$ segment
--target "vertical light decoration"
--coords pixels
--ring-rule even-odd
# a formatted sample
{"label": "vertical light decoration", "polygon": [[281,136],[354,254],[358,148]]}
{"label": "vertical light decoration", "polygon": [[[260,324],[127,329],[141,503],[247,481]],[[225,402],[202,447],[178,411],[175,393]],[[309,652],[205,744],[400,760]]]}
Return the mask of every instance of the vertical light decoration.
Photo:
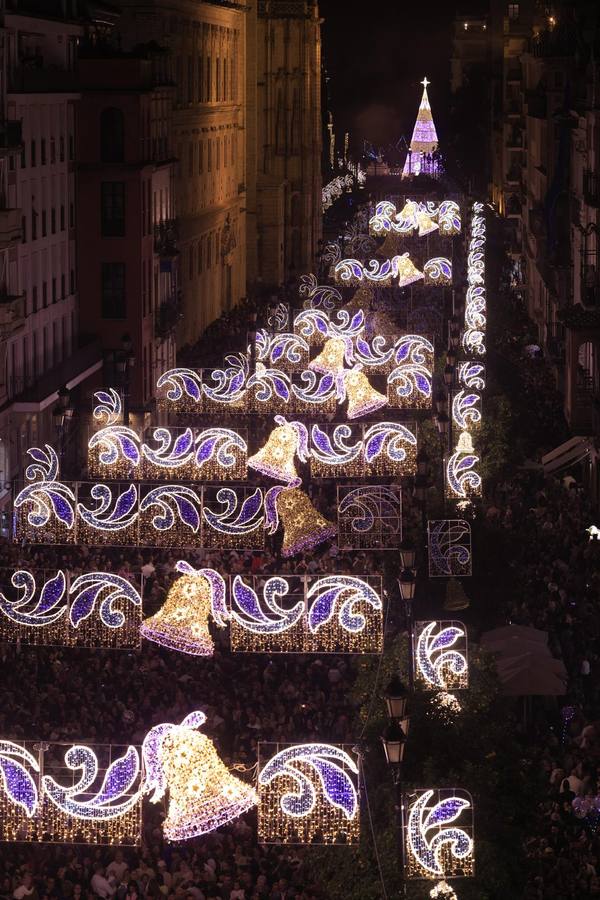
{"label": "vertical light decoration", "polygon": [[143,743],[144,775],[143,792],[151,794],[151,802],[157,803],[168,793],[167,816],[163,823],[163,834],[168,841],[183,841],[209,833],[234,820],[257,804],[258,797],[254,789],[232,774],[220,759],[211,740],[196,730],[206,722],[206,715],[199,710],[187,715],[180,725],[166,723],[155,726],[146,736]]}
{"label": "vertical light decoration", "polygon": [[195,656],[213,656],[214,646],[209,629],[209,620],[212,618],[218,627],[224,627],[230,617],[225,600],[225,582],[219,573],[211,569],[196,570],[183,560],[176,563],[176,571],[182,576],[175,580],[161,609],[142,623],[140,630],[142,637],[169,649]]}
{"label": "vertical light decoration", "polygon": [[446,498],[462,501],[471,499],[481,494],[481,476],[474,470],[480,458],[475,455],[471,436],[468,431],[463,431],[459,437],[455,452],[449,457],[446,463]]}
{"label": "vertical light decoration", "polygon": [[461,519],[446,519],[442,520],[429,520],[428,525],[428,541],[429,577],[463,577],[472,575],[471,525],[466,521]]}
{"label": "vertical light decoration", "polygon": [[475,856],[474,849],[473,801],[469,792],[454,788],[438,788],[440,789],[419,790],[403,796],[403,835],[404,839],[405,877],[409,878],[430,879],[472,877],[474,873]]}
{"label": "vertical light decoration", "polygon": [[263,491],[259,488],[240,486],[221,488],[212,488],[205,486],[203,490],[203,505],[202,509],[203,523],[203,546],[209,548],[262,549],[265,543],[265,519]]}
{"label": "vertical light decoration", "polygon": [[51,446],[46,443],[45,448],[30,448],[27,452],[33,461],[25,468],[25,476],[29,484],[22,488],[14,499],[13,532],[16,540],[35,543],[64,544],[74,543],[76,539],[75,519],[77,502],[73,487],[58,481],[58,472],[59,466],[57,454]]}
{"label": "vertical light decoration", "polygon": [[398,547],[402,539],[402,508],[401,491],[398,487],[390,485],[346,485],[337,487],[338,499],[338,545],[344,549],[385,549]]}
{"label": "vertical light decoration", "polygon": [[94,399],[97,403],[93,408],[93,420],[102,427],[113,425],[118,423],[122,415],[122,402],[120,394],[112,387],[106,391],[102,390],[94,393]]}
{"label": "vertical light decoration", "polygon": [[283,416],[275,416],[276,427],[271,433],[264,447],[248,459],[248,466],[266,476],[289,483],[294,482],[298,477],[295,462],[296,454],[303,463],[308,460],[308,434],[306,428],[302,423],[294,421],[287,421]]}
{"label": "vertical light decoration", "polygon": [[202,374],[195,370],[180,367],[168,370],[161,375],[157,382],[157,399],[159,406],[174,412],[190,414],[202,412],[203,407]]}
{"label": "vertical light decoration", "polygon": [[317,743],[290,745],[260,743],[258,785],[260,802],[258,812],[258,843],[297,844],[358,844],[360,829],[359,800],[359,767],[352,747]]}
{"label": "vertical light decoration", "polygon": [[469,688],[469,678],[467,636],[465,627],[462,622],[448,621],[416,622],[413,637],[413,655],[415,662],[415,682],[424,690],[445,692]]}
{"label": "vertical light decoration", "polygon": [[465,308],[465,326],[462,339],[463,349],[467,356],[478,357],[483,357],[486,352],[485,337],[486,321],[485,248],[486,240],[486,224],[483,203],[474,203],[473,210],[467,260],[467,290]]}

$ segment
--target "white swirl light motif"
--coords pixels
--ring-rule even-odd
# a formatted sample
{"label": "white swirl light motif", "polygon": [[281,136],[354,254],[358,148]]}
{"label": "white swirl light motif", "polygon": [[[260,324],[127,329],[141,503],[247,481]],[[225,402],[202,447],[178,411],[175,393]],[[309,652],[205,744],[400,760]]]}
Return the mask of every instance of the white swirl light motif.
{"label": "white swirl light motif", "polygon": [[114,466],[123,461],[128,468],[133,469],[140,464],[139,435],[127,426],[113,424],[95,432],[91,437],[88,443],[88,451],[97,451],[100,464],[109,467]]}
{"label": "white swirl light motif", "polygon": [[453,420],[460,430],[464,431],[477,424],[481,421],[481,413],[478,407],[482,398],[476,393],[469,393],[464,390],[460,390],[454,395],[452,403],[452,414]]}
{"label": "white swirl light motif", "polygon": [[362,604],[377,610],[382,610],[382,601],[374,589],[366,582],[353,576],[333,575],[316,581],[308,591],[307,598],[309,603],[308,622],[310,632],[314,634],[332,620],[337,609],[337,622],[342,629],[353,634],[357,634],[365,630],[367,622],[365,615],[356,608]]}
{"label": "white swirl light motif", "polygon": [[328,313],[324,310],[307,309],[297,314],[294,319],[294,331],[310,343],[316,343],[325,340],[329,335],[330,318]]}
{"label": "white swirl light motif", "polygon": [[466,388],[473,390],[482,391],[485,389],[485,368],[482,364],[474,362],[465,362],[459,364],[458,379],[460,384]]}
{"label": "white swirl light motif", "polygon": [[461,217],[459,205],[455,201],[445,200],[440,203],[437,213],[437,218],[440,234],[447,236],[451,236],[460,233],[461,229]]}
{"label": "white swirl light motif", "polygon": [[254,398],[262,404],[268,404],[279,400],[284,403],[288,403],[290,399],[291,388],[291,384],[289,375],[281,370],[272,368],[267,368],[260,362],[256,364],[256,372],[248,378],[247,385],[247,389],[255,388]]}
{"label": "white swirl light motif", "polygon": [[191,530],[193,534],[197,534],[201,526],[200,511],[202,507],[200,496],[191,488],[184,485],[161,485],[148,492],[140,502],[140,513],[144,513],[155,507],[159,510],[152,519],[152,527],[159,532],[169,531],[177,524],[182,524]]}
{"label": "white swirl light motif", "polygon": [[429,575],[434,577],[467,576],[471,574],[471,529],[469,523],[464,520],[443,519],[445,520],[432,520],[428,524]]}
{"label": "white swirl light motif", "polygon": [[416,449],[417,440],[414,434],[405,426],[392,422],[380,422],[369,427],[365,432],[363,442],[363,451],[367,464],[372,464],[378,457],[385,455],[390,462],[401,463],[407,459],[407,446]]}
{"label": "white swirl light motif", "polygon": [[388,533],[399,535],[401,528],[401,501],[399,493],[391,488],[384,485],[365,485],[349,491],[342,499],[339,504],[338,510],[339,522],[345,517],[351,518],[351,530],[361,534],[366,534],[374,529],[376,524],[381,524]]}
{"label": "white swirl light motif", "polygon": [[368,368],[375,370],[384,369],[389,366],[394,357],[395,351],[395,346],[386,348],[387,341],[385,337],[381,335],[376,335],[371,342],[357,335],[352,355],[352,363],[359,363]]}
{"label": "white swirl light motif", "polygon": [[234,536],[248,535],[264,524],[264,510],[263,493],[259,487],[252,494],[244,498],[240,505],[240,499],[234,489],[228,488],[221,488],[216,495],[216,502],[224,507],[223,512],[214,512],[205,504],[203,508],[203,517],[212,529],[227,535]]}
{"label": "white swirl light motif", "polygon": [[26,517],[28,524],[36,529],[47,525],[54,518],[71,532],[75,523],[75,509],[76,499],[72,490],[66,485],[56,480],[58,473],[58,458],[51,445],[46,445],[46,451],[36,448],[30,448],[27,453],[36,461],[25,469],[26,478],[33,483],[26,486],[19,492],[14,501],[14,509],[32,505]]}
{"label": "white swirl light motif", "polygon": [[[303,768],[307,763],[315,770],[324,801],[333,807],[341,810],[347,820],[352,820],[358,814],[358,799],[356,786],[348,772],[358,777],[358,767],[352,758],[342,749],[333,745],[313,743],[294,746],[280,751],[268,761],[259,774],[259,785],[267,786],[283,775],[285,779],[284,784],[289,784],[290,779],[294,782],[295,790],[287,790],[279,799],[278,805],[284,814],[293,818],[302,818],[311,815],[317,803],[317,786],[308,776]],[[296,762],[304,764],[302,770],[294,766]]]}
{"label": "white swirl light motif", "polygon": [[276,367],[282,364],[289,364],[296,366],[307,360],[309,352],[309,345],[301,336],[295,333],[280,333],[275,335],[271,338],[268,350],[268,356],[271,366]]}
{"label": "white swirl light motif", "polygon": [[114,761],[106,771],[101,787],[91,799],[76,799],[83,796],[88,797],[91,789],[98,776],[99,766],[97,757],[91,748],[81,745],[74,745],[65,752],[65,766],[72,771],[82,771],[79,780],[70,787],[62,787],[51,776],[43,775],[42,782],[45,796],[66,815],[82,820],[110,820],[122,816],[138,804],[141,798],[140,787],[132,793],[133,788],[140,774],[140,761],[137,749],[130,745],[124,756]]}
{"label": "white swirl light motif", "polygon": [[389,232],[396,229],[396,223],[392,221],[396,215],[396,208],[395,204],[389,201],[380,201],[376,206],[374,215],[369,220],[369,230],[371,234],[378,236]]}
{"label": "white swirl light motif", "polygon": [[202,386],[204,395],[210,400],[215,403],[224,404],[239,404],[243,399],[245,395],[247,372],[242,366],[230,366],[225,369],[217,369],[210,371],[211,380],[216,383],[216,387],[211,387],[204,382]]}
{"label": "white swirl light motif", "polygon": [[214,460],[221,469],[230,469],[234,467],[240,458],[245,459],[247,452],[247,444],[240,434],[230,429],[216,427],[203,430],[197,437],[195,459],[196,466],[199,468]]}
{"label": "white swirl light motif", "polygon": [[194,457],[194,436],[191,428],[187,428],[180,433],[172,432],[167,428],[155,428],[152,437],[160,446],[156,449],[152,448],[146,443],[142,444],[142,453],[145,459],[159,470],[174,471],[190,464]]}
{"label": "white swirl light motif", "polygon": [[102,624],[111,629],[117,629],[122,627],[125,621],[125,614],[119,609],[115,608],[116,603],[125,601],[137,607],[141,607],[142,601],[138,592],[132,584],[123,577],[109,573],[99,572],[91,572],[78,576],[70,586],[71,603],[69,617],[71,625],[75,628],[93,613],[97,605],[99,617]]}
{"label": "white swirl light motif", "polygon": [[138,495],[136,486],[132,484],[122,493],[113,499],[112,489],[106,484],[94,484],[91,489],[90,496],[98,504],[96,510],[89,510],[80,501],[77,505],[78,513],[81,520],[93,530],[108,532],[116,532],[126,529],[136,521],[138,513],[137,508]]}
{"label": "white swirl light motif", "polygon": [[310,406],[318,406],[338,397],[339,391],[339,386],[335,373],[330,373],[318,374],[312,370],[306,370],[299,374],[300,380],[306,385],[301,387],[292,382],[291,388],[295,399],[301,404],[307,404]]}
{"label": "white swirl light motif", "polygon": [[341,248],[337,242],[328,242],[324,248],[322,260],[324,266],[334,266],[341,258]]}
{"label": "white swirl light motif", "polygon": [[[457,820],[463,812],[471,808],[471,802],[464,797],[451,796],[430,805],[435,791],[429,790],[423,792],[411,806],[409,810],[407,826],[407,848],[409,855],[421,868],[425,877],[440,877],[447,875],[453,859],[458,860],[464,867],[468,860],[472,866],[473,842],[471,838],[463,829],[455,827],[441,827]],[[433,837],[429,837],[430,831],[434,831]]]}
{"label": "white swirl light motif", "polygon": [[17,570],[11,577],[11,585],[24,593],[16,600],[10,600],[0,591],[0,610],[8,619],[16,624],[36,628],[52,625],[64,616],[67,608],[66,595],[66,579],[64,571],[60,570],[54,578],[45,581],[40,591],[39,599],[34,603],[37,588],[34,575],[27,570]]}
{"label": "white swirl light motif", "polygon": [[451,648],[462,638],[467,638],[462,623],[435,622],[419,623],[420,630],[416,643],[416,664],[418,677],[428,689],[448,691],[468,687],[468,662],[465,654]]}
{"label": "white swirl light motif", "polygon": [[471,438],[467,431],[461,433],[456,451],[449,457],[446,467],[446,483],[451,497],[463,500],[481,492],[481,478],[474,468],[479,461],[479,457],[474,454]]}
{"label": "white swirl light motif", "polygon": [[166,391],[166,399],[174,403],[182,402],[196,408],[202,404],[202,382],[200,374],[196,371],[188,368],[174,368],[162,373],[157,382],[157,387],[161,392]]}
{"label": "white swirl light motif", "polygon": [[435,284],[449,284],[452,280],[452,263],[448,258],[442,257],[436,257],[428,260],[424,265],[423,270],[426,281]]}
{"label": "white swirl light motif", "polygon": [[361,282],[365,280],[383,285],[391,283],[396,278],[400,285],[405,286],[424,278],[424,274],[414,267],[407,253],[401,255],[397,255],[389,259],[381,260],[373,259],[364,264],[356,259],[346,259],[339,262],[334,269],[334,276],[343,282]]}
{"label": "white swirl light motif", "polygon": [[269,313],[267,319],[267,325],[274,331],[283,331],[288,326],[289,320],[289,307],[284,303],[280,301]]}
{"label": "white swirl light motif", "polygon": [[37,775],[40,770],[39,764],[35,757],[24,748],[8,740],[0,740],[0,785],[10,801],[24,810],[28,818],[33,817],[37,810],[39,797],[37,779],[32,776],[28,767]]}
{"label": "white swirl light motif", "polygon": [[430,400],[432,395],[432,371],[422,364],[412,363],[406,363],[396,367],[388,376],[387,383],[392,395],[403,401],[403,405],[409,406],[411,398],[415,399],[419,405]]}
{"label": "white swirl light motif", "polygon": [[345,465],[359,458],[362,450],[362,441],[350,445],[346,442],[352,437],[352,427],[343,423],[334,427],[331,439],[328,433],[320,428],[318,424],[313,424],[311,430],[312,447],[310,453],[311,457],[317,460],[323,465],[332,467]]}
{"label": "white swirl light motif", "polygon": [[395,362],[399,365],[406,362],[410,362],[431,367],[433,363],[434,347],[432,343],[422,335],[412,334],[406,334],[398,338],[394,345],[395,355]]}
{"label": "white swirl light motif", "polygon": [[120,394],[113,388],[111,388],[107,391],[102,390],[94,393],[94,400],[98,402],[93,409],[93,419],[105,426],[114,425],[119,421],[122,413],[122,403]]}
{"label": "white swirl light motif", "polygon": [[365,326],[364,313],[361,309],[351,315],[346,309],[341,309],[336,312],[337,323],[330,317],[327,329],[327,336],[333,338],[352,338],[357,336],[363,332]]}
{"label": "white swirl light motif", "polygon": [[256,592],[244,582],[240,576],[236,575],[233,583],[231,616],[242,628],[255,634],[266,635],[280,634],[292,628],[302,617],[304,613],[304,600],[299,601],[288,610],[278,604],[278,599],[287,595],[289,591],[289,582],[284,578],[276,576],[267,579],[263,587],[263,595],[265,610],[259,600]]}
{"label": "white swirl light motif", "polygon": [[331,310],[335,308],[336,304],[342,302],[342,297],[339,291],[334,287],[327,285],[319,285],[315,274],[303,274],[300,279],[299,294],[304,297],[303,306],[305,309],[314,308],[321,308],[325,310]]}

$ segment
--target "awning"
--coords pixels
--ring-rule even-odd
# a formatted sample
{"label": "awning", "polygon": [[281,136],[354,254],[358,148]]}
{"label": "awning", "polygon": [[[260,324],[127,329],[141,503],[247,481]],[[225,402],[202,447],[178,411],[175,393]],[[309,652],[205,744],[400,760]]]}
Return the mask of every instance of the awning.
{"label": "awning", "polygon": [[59,365],[39,379],[32,387],[13,399],[10,403],[13,413],[39,413],[58,400],[58,390],[65,385],[69,391],[103,368],[102,349],[99,341],[95,341],[82,347],[75,349],[73,353]]}
{"label": "awning", "polygon": [[542,456],[542,464],[545,475],[547,475],[583,460],[590,452],[594,450],[594,445],[592,439],[584,436],[577,436],[566,441],[549,453]]}

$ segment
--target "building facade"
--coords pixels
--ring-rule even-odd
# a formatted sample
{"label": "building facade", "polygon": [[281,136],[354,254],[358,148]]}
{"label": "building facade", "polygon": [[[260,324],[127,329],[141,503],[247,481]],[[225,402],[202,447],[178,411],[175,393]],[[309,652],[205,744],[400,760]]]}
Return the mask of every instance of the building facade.
{"label": "building facade", "polygon": [[[81,92],[77,121],[77,220],[79,291],[85,300],[80,309],[81,330],[100,337],[103,352],[105,384],[121,387],[132,409],[142,409],[151,402],[158,375],[175,364],[175,333],[181,314],[175,197],[175,164],[172,147],[173,87],[167,75],[165,55],[140,49],[135,55],[119,54],[106,48],[83,54],[78,67]],[[120,364],[127,349],[126,372]]]}
{"label": "building facade", "polygon": [[248,228],[248,283],[266,287],[276,287],[312,267],[321,235],[322,206],[321,197],[322,122],[321,113],[321,47],[318,3],[300,0],[261,0],[248,9],[247,76],[248,141],[247,152],[248,182]]}
{"label": "building facade", "polygon": [[239,3],[214,0],[200,2],[153,0],[141,6],[128,0],[123,0],[118,29],[124,49],[154,42],[166,51],[170,79],[174,86],[172,125],[173,150],[177,161],[174,194],[177,218],[182,314],[177,333],[178,346],[194,342],[210,322],[239,302],[246,292],[246,194],[245,171],[246,137],[245,126],[246,8]]}
{"label": "building facade", "polygon": [[[0,14],[2,33],[2,112],[6,136],[2,159],[2,185],[3,201],[1,339],[0,437],[3,446],[4,485],[22,471],[26,450],[31,444],[55,443],[56,420],[52,416],[61,387],[76,394],[101,367],[99,348],[93,340],[84,345],[79,332],[77,290],[75,164],[75,106],[79,99],[75,77],[76,49],[83,30],[71,4],[12,1]],[[10,493],[3,488],[4,501]],[[17,129],[19,150],[16,155]]]}

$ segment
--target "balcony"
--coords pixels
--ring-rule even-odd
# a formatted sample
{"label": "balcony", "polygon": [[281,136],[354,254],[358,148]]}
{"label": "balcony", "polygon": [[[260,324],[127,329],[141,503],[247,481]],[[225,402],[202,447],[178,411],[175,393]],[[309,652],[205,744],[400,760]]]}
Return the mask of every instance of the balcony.
{"label": "balcony", "polygon": [[23,327],[25,322],[25,295],[21,295],[17,296],[9,294],[6,289],[0,289],[0,339],[5,340]]}
{"label": "balcony", "polygon": [[161,302],[156,310],[155,317],[155,336],[160,339],[164,340],[173,334],[181,318],[182,312],[179,295],[174,295]]}
{"label": "balcony", "polygon": [[545,324],[545,343],[549,358],[556,365],[562,365],[565,361],[566,341],[564,324],[559,322],[553,322]]}
{"label": "balcony", "polygon": [[585,202],[588,206],[596,208],[600,207],[600,180],[596,171],[585,170],[583,174],[583,193]]}
{"label": "balcony", "polygon": [[600,310],[600,274],[594,265],[583,265],[581,273],[581,303],[587,309]]}
{"label": "balcony", "polygon": [[178,255],[178,236],[177,223],[175,219],[169,219],[156,224],[154,228],[154,250],[156,254],[164,258],[172,258]]}
{"label": "balcony", "polygon": [[33,60],[14,68],[9,72],[8,87],[8,93],[76,93],[80,90],[75,72],[56,67],[44,66],[43,59],[41,61]]}
{"label": "balcony", "polygon": [[519,150],[523,148],[523,134],[519,131],[511,131],[507,136],[506,141],[506,145],[507,149],[512,150]]}
{"label": "balcony", "polygon": [[21,122],[5,120],[0,123],[0,152],[14,150],[19,150],[23,144]]}
{"label": "balcony", "polygon": [[0,249],[4,249],[12,243],[20,242],[22,238],[21,215],[21,209],[6,209],[0,208]]}

